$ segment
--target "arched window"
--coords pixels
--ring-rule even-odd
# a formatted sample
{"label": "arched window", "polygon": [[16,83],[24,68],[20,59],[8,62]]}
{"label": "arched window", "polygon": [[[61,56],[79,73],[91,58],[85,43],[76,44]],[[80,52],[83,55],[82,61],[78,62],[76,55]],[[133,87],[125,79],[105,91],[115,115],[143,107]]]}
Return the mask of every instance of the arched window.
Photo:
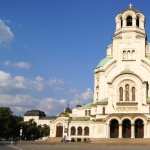
{"label": "arched window", "polygon": [[89,135],[89,127],[85,127],[84,130],[84,135],[87,136]]}
{"label": "arched window", "polygon": [[79,126],[77,130],[78,132],[77,133],[78,135],[82,135],[82,128],[80,127]]}
{"label": "arched window", "polygon": [[127,51],[123,50],[123,60],[127,59],[126,58],[126,52]]}
{"label": "arched window", "polygon": [[132,26],[132,16],[128,16],[126,20],[126,25],[128,26]]}
{"label": "arched window", "polygon": [[125,101],[129,101],[129,84],[126,84],[125,87]]}
{"label": "arched window", "polygon": [[75,135],[76,133],[76,128],[75,127],[71,127],[71,135]]}
{"label": "arched window", "polygon": [[119,89],[119,100],[122,101],[123,101],[123,88],[121,86]]}
{"label": "arched window", "polygon": [[136,21],[136,26],[139,27],[139,16],[137,16]]}
{"label": "arched window", "polygon": [[122,29],[123,23],[122,17],[121,16],[120,19],[120,23]]}
{"label": "arched window", "polygon": [[135,101],[135,87],[132,87],[132,101]]}
{"label": "arched window", "polygon": [[130,59],[131,55],[130,50],[128,50],[127,53],[127,59],[130,60],[131,58]]}

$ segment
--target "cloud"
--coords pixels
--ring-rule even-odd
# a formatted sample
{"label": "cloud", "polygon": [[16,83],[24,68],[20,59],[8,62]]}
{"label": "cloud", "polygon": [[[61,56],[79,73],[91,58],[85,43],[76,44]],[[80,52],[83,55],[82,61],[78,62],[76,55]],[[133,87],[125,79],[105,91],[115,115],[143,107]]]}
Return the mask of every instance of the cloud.
{"label": "cloud", "polygon": [[16,95],[2,94],[0,94],[0,106],[3,107],[10,107],[13,111],[14,112],[18,114],[21,114],[30,109],[35,107],[37,102],[36,100],[38,100],[34,97],[29,95],[22,95],[24,94],[20,95],[21,94]]}
{"label": "cloud", "polygon": [[[23,76],[17,75],[14,76],[7,72],[0,70],[0,106],[6,106],[11,108],[13,112],[17,113],[18,114],[23,114],[25,111],[33,109],[39,109],[45,112],[49,115],[54,115],[60,113],[58,112],[62,112],[67,105],[70,104],[71,108],[78,104],[84,104],[92,100],[93,93],[91,89],[89,88],[88,88],[81,92],[79,90],[68,87],[64,81],[60,79],[47,79],[41,76],[36,76],[32,79],[27,78]],[[64,90],[60,90],[60,86],[62,89]]]}
{"label": "cloud", "polygon": [[69,101],[70,103],[73,107],[78,104],[82,105],[87,103],[92,102],[93,98],[93,93],[92,89],[88,88],[86,89],[82,92],[77,91],[79,90],[74,90],[74,93],[72,97],[72,100]]}
{"label": "cloud", "polygon": [[8,60],[4,62],[4,65],[7,66],[13,67],[21,69],[30,69],[32,66],[32,64],[28,62],[23,61],[13,62],[12,62]]}
{"label": "cloud", "polygon": [[4,23],[4,21],[0,19],[0,44],[5,45],[9,44],[13,39],[14,38],[14,34],[11,29],[6,23],[5,21]]}
{"label": "cloud", "polygon": [[80,99],[85,101],[90,100],[92,100],[93,95],[93,91],[89,88],[87,88],[82,94],[81,92]]}
{"label": "cloud", "polygon": [[38,105],[37,104],[37,109],[38,109],[42,110],[48,114],[52,114],[51,115],[60,113],[61,112],[62,112],[67,105],[67,100],[63,99],[55,99],[51,97],[47,97],[43,99],[42,99]]}

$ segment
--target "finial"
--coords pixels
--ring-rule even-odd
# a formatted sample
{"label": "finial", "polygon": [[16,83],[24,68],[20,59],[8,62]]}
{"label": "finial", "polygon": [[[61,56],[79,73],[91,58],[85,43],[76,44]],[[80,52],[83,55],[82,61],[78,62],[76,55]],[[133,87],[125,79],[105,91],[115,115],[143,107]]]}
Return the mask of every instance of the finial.
{"label": "finial", "polygon": [[132,8],[133,6],[131,2],[129,5],[129,8]]}

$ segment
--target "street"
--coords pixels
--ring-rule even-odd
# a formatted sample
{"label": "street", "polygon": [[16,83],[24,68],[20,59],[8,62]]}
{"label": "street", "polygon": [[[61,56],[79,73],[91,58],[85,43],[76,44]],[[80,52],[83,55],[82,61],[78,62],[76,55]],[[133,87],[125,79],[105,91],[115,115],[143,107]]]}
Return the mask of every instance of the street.
{"label": "street", "polygon": [[111,145],[101,144],[87,144],[83,143],[85,144],[60,144],[50,145],[28,144],[12,146],[11,145],[9,146],[0,145],[0,150],[92,150],[90,149],[95,150],[148,150],[150,149],[150,145],[139,145],[135,144],[131,145],[116,145],[112,144],[114,145],[109,144]]}
{"label": "street", "polygon": [[[0,150],[17,150],[17,148],[12,146],[6,145],[0,145]],[[20,150],[19,147],[18,150]]]}

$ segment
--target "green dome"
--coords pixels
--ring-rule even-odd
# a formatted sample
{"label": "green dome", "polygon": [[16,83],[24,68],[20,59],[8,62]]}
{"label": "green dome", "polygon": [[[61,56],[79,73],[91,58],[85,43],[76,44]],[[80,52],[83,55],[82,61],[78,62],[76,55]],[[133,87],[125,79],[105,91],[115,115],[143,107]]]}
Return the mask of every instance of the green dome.
{"label": "green dome", "polygon": [[113,57],[106,57],[102,59],[98,64],[96,68],[98,68],[102,67],[109,62],[112,58]]}

